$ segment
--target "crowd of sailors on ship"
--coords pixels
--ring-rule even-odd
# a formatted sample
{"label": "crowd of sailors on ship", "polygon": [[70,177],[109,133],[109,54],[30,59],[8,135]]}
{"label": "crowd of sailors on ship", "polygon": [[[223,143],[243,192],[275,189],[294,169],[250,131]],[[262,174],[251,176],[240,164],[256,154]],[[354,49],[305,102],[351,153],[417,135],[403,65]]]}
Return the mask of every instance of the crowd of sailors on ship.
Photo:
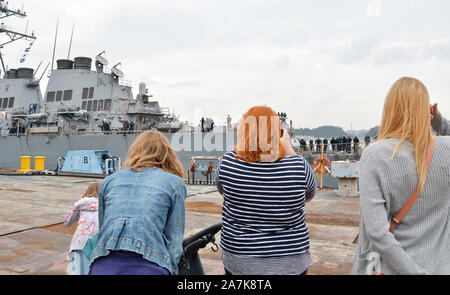
{"label": "crowd of sailors on ship", "polygon": [[211,118],[206,118],[202,117],[200,121],[200,125],[202,132],[209,132],[213,131],[214,127],[214,120]]}
{"label": "crowd of sailors on ship", "polygon": [[[209,132],[213,131],[216,126],[214,121],[212,118],[208,118],[202,117],[200,121],[199,127],[200,127],[202,132]],[[226,131],[231,131],[233,130],[232,119],[230,115],[227,115],[226,122]]]}
{"label": "crowd of sailors on ship", "polygon": [[[323,147],[323,153],[331,153],[329,152],[337,153],[337,152],[358,154],[360,150],[360,141],[358,136],[354,136],[353,139],[349,136],[338,136],[337,138],[333,137],[329,140],[328,138],[323,138],[317,137],[316,140],[310,139],[308,143],[304,138],[299,139],[300,145],[300,150],[302,154],[309,152],[321,153]],[[364,140],[365,146],[368,146],[370,144],[371,138],[368,134]]]}
{"label": "crowd of sailors on ship", "polygon": [[10,135],[23,134],[25,134],[26,130],[26,126],[24,125],[19,125],[19,127],[17,127],[17,124],[13,125],[9,130]]}
{"label": "crowd of sailors on ship", "polygon": [[125,121],[123,122],[123,126],[122,130],[125,131],[133,131],[135,130],[134,126],[134,122],[130,120],[131,121]]}

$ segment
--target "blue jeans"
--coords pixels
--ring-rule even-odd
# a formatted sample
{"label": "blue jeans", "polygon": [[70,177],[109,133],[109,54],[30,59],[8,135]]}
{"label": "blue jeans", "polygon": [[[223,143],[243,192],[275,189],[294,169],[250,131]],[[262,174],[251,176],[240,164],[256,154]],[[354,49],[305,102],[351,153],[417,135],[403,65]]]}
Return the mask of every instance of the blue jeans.
{"label": "blue jeans", "polygon": [[90,268],[89,275],[168,275],[170,274],[168,270],[158,265],[143,258],[142,255],[133,252],[123,251],[111,251],[109,255],[100,257],[94,260]]}
{"label": "blue jeans", "polygon": [[[227,268],[224,268],[225,272],[225,275],[234,275],[226,269]],[[306,271],[300,274],[301,275],[306,275],[307,273],[307,269]]]}
{"label": "blue jeans", "polygon": [[71,262],[72,268],[72,273],[75,275],[87,275],[89,271],[89,261],[84,254],[82,250],[72,250],[68,255]]}

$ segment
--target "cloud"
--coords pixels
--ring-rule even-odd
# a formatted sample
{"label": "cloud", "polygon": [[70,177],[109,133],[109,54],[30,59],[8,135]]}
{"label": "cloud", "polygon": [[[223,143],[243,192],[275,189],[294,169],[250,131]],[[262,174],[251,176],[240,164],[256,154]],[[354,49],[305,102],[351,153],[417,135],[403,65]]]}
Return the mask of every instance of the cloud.
{"label": "cloud", "polygon": [[450,39],[438,39],[440,40],[435,40],[419,42],[405,42],[386,44],[375,49],[372,52],[371,58],[374,64],[380,65],[385,64],[410,63],[415,62],[426,62],[431,59],[445,60],[448,61],[450,57]]}
{"label": "cloud", "polygon": [[[446,13],[450,7],[450,1],[399,0],[395,1],[359,0],[333,0],[313,1],[265,0],[219,1],[209,0],[187,1],[179,0],[79,1],[23,0],[28,15],[29,27],[35,30],[38,38],[27,58],[26,66],[35,67],[43,60],[40,72],[51,59],[56,21],[61,19],[55,58],[67,58],[71,27],[75,21],[75,33],[70,56],[94,56],[104,50],[111,65],[121,61],[126,80],[132,80],[135,94],[139,82],[146,82],[150,92],[161,104],[175,110],[183,117],[197,123],[197,115],[211,116],[223,122],[228,114],[237,119],[248,108],[257,104],[266,104],[289,115],[295,126],[312,128],[322,125],[338,125],[344,128],[367,129],[379,124],[385,94],[394,81],[404,75],[415,76],[424,81],[433,97],[440,98],[441,112],[450,114],[450,103],[444,99],[450,92],[450,86],[444,77],[450,76],[450,20]],[[18,66],[18,56],[23,55],[24,45],[20,41],[1,51],[10,67]],[[12,22],[17,28],[24,29],[27,21],[19,19]],[[44,74],[42,85],[44,91],[46,83]]]}

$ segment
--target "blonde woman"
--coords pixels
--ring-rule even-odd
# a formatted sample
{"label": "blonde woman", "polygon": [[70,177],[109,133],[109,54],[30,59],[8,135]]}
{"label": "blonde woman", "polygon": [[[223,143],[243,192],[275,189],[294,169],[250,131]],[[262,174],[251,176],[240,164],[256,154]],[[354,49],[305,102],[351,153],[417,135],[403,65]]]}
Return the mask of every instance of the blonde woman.
{"label": "blonde woman", "polygon": [[[364,150],[360,163],[360,224],[358,248],[352,271],[353,274],[450,274],[450,159],[449,155],[450,145],[450,138],[432,135],[430,120],[430,105],[428,92],[424,85],[417,79],[405,77],[398,80],[391,88],[386,97],[381,125],[377,142]],[[402,219],[399,213],[410,198],[417,189],[417,198]],[[427,154],[431,161],[427,169]]]}
{"label": "blonde woman", "polygon": [[176,275],[178,271],[178,265],[182,252],[182,243],[185,221],[185,207],[186,187],[183,180],[184,170],[169,142],[165,136],[158,132],[152,131],[146,131],[139,136],[129,149],[127,159],[122,170],[108,177],[102,182],[99,192],[99,221],[100,227],[98,237],[91,255],[90,275]]}

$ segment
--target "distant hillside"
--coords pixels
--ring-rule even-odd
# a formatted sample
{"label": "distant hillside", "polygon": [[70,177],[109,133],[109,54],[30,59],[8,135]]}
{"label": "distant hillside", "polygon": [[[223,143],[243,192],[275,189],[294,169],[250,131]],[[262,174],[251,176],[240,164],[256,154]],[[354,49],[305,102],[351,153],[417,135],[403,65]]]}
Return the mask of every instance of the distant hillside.
{"label": "distant hillside", "polygon": [[378,135],[380,126],[375,126],[377,127],[374,127],[368,131],[368,133],[371,138],[375,138]]}
{"label": "distant hillside", "polygon": [[356,135],[359,139],[364,138],[368,133],[371,138],[375,138],[378,134],[379,130],[379,126],[374,127],[369,130],[356,130],[348,131],[350,130],[345,131],[343,128],[335,126],[322,126],[313,129],[303,128],[299,128],[295,129],[295,136],[304,136],[319,137],[324,138],[322,137],[330,138],[340,136],[349,136],[353,138]]}
{"label": "distant hillside", "polygon": [[368,134],[368,130],[350,130],[352,131],[347,130],[346,132],[352,137],[357,136],[359,138],[363,138]]}
{"label": "distant hillside", "polygon": [[325,137],[330,138],[340,136],[349,136],[349,134],[340,127],[334,126],[320,126],[320,127],[312,129],[304,128],[295,129],[295,132],[296,136],[306,136],[321,137]]}

